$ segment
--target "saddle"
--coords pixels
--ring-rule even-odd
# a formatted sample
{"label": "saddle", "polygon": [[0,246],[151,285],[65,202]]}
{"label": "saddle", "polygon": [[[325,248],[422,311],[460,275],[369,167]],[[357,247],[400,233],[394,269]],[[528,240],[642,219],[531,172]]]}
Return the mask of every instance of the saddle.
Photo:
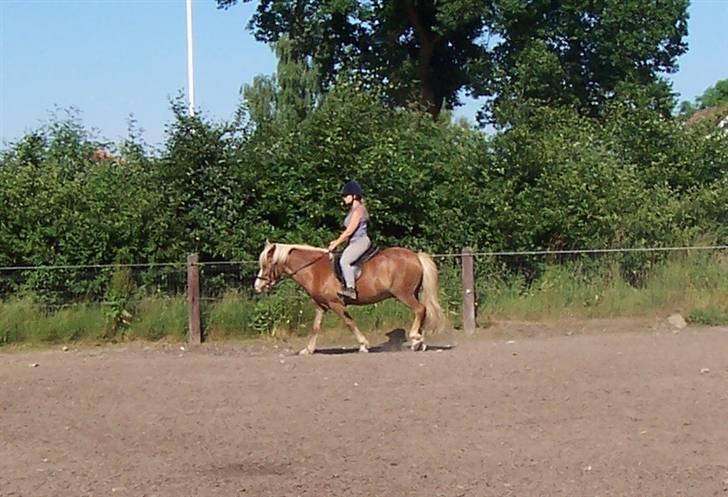
{"label": "saddle", "polygon": [[[375,255],[379,252],[379,248],[372,244],[353,264],[356,268],[356,279],[358,279],[361,274],[364,264]],[[340,260],[343,252],[338,252],[333,254],[332,262],[333,266],[333,270],[339,282],[344,286],[345,282],[341,268]]]}

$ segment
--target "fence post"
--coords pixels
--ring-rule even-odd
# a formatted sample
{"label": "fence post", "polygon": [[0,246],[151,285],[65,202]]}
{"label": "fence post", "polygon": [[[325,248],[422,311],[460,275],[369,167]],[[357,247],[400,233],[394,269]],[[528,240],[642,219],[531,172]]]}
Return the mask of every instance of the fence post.
{"label": "fence post", "polygon": [[473,253],[472,249],[465,247],[462,251],[462,268],[463,290],[463,328],[466,335],[473,335],[476,327],[475,316],[475,298]]}
{"label": "fence post", "polygon": [[190,254],[187,259],[187,296],[188,318],[188,342],[192,344],[200,344],[202,340],[200,312],[200,295],[198,254]]}

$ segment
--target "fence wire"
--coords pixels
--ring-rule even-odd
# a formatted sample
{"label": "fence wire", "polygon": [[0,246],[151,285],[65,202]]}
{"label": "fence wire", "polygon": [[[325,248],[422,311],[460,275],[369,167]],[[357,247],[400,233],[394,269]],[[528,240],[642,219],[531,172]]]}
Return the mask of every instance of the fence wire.
{"label": "fence wire", "polygon": [[30,267],[26,266],[4,267],[0,273],[0,298],[30,296],[49,309],[55,309],[84,304],[113,305],[120,300],[127,302],[137,301],[150,296],[176,296],[185,294],[187,285],[186,268],[184,264],[130,264],[126,265],[85,265],[43,266]]}
{"label": "fence wire", "polygon": [[[120,297],[131,303],[140,301],[149,296],[166,297],[178,297],[186,294],[187,263],[183,262],[151,262],[147,263],[113,264],[21,265],[0,267],[0,299],[29,292],[50,309],[83,304],[115,305]],[[491,260],[475,270],[492,275],[521,273],[529,279],[538,273],[540,267],[548,262],[543,257],[552,257],[551,263],[562,263],[573,259],[569,256],[609,254],[638,258],[631,262],[627,259],[619,259],[635,267],[653,265],[664,255],[671,252],[716,251],[728,251],[728,245],[703,245],[699,246],[598,248],[555,250],[534,250],[474,251],[467,253],[475,258],[487,258]],[[259,261],[244,259],[224,261],[203,261],[195,264],[200,268],[201,288],[201,299],[205,301],[217,301],[232,291],[248,298],[253,296],[253,288]],[[463,255],[463,251],[431,254],[433,258],[445,264],[448,260],[457,265]],[[633,271],[633,279],[637,281],[643,276],[637,271]],[[493,265],[498,258],[507,258],[508,262]]]}
{"label": "fence wire", "polygon": [[[511,251],[475,251],[467,254],[471,256],[478,257],[526,256],[555,255],[603,254],[608,253],[629,253],[652,252],[668,252],[697,250],[728,250],[728,245],[712,245],[708,246],[691,246],[669,247],[647,247],[625,248],[585,249],[551,250]],[[439,259],[450,258],[463,256],[463,252],[458,253],[454,253],[432,254],[431,257]]]}
{"label": "fence wire", "polygon": [[249,261],[223,261],[221,262],[207,262],[197,263],[200,267],[201,291],[201,299],[207,301],[215,301],[221,299],[227,292],[234,292],[250,296],[253,294],[253,287],[257,273],[257,262]]}
{"label": "fence wire", "polygon": [[[476,257],[485,256],[507,256],[589,254],[610,253],[687,251],[692,250],[728,250],[728,245],[709,245],[707,246],[650,247],[610,248],[593,249],[541,250],[487,251],[474,251],[469,254]],[[58,270],[89,269],[146,268],[167,267],[183,269],[187,267],[185,262],[152,262],[148,263],[108,264],[49,265],[34,265],[0,266],[0,272],[25,271]],[[196,264],[201,267],[234,266],[258,266],[258,260],[231,260],[229,261],[213,261],[209,262],[201,261]],[[447,258],[462,257],[464,252],[439,253],[429,254],[434,258]]]}

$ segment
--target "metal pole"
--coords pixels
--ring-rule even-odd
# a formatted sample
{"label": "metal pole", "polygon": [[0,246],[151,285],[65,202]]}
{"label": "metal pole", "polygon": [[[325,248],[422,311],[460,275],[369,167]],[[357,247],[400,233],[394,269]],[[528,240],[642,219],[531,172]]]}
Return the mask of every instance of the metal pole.
{"label": "metal pole", "polygon": [[193,65],[192,29],[192,0],[186,0],[187,33],[187,57],[188,79],[189,112],[191,116],[195,116],[195,107]]}

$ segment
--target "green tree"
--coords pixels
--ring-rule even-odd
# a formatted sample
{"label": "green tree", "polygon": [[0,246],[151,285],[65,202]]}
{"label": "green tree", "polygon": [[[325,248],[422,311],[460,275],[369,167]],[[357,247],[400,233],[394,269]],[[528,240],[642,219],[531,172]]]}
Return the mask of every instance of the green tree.
{"label": "green tree", "polygon": [[[488,57],[484,39],[488,33],[486,20],[493,16],[490,2],[471,0],[422,1],[412,0],[358,2],[351,0],[262,0],[250,24],[259,40],[273,43],[285,36],[290,38],[294,56],[300,60],[308,57],[320,71],[322,88],[329,88],[343,71],[357,74],[359,78],[376,82],[386,82],[391,103],[397,107],[416,102],[436,117],[444,107],[451,108],[458,104],[460,89],[469,89],[472,69],[486,70]],[[239,0],[216,0],[220,8],[228,8]]]}
{"label": "green tree", "polygon": [[[190,117],[182,100],[176,104],[164,148],[157,153],[147,151],[134,130],[111,159],[96,159],[93,153],[98,144],[78,122],[55,122],[26,136],[0,154],[0,266],[165,261],[182,261],[190,251],[199,251],[204,259],[255,259],[265,239],[322,245],[340,230],[345,211],[337,195],[343,181],[354,177],[364,185],[376,243],[382,246],[402,245],[437,252],[453,252],[466,245],[487,249],[567,248],[666,245],[703,240],[725,241],[728,231],[728,134],[683,125],[651,108],[658,105],[650,92],[623,92],[628,98],[613,98],[598,119],[585,116],[572,106],[520,106],[517,122],[493,136],[417,111],[389,108],[373,87],[341,81],[296,125],[245,127],[242,122],[212,123],[202,116]],[[0,272],[0,295],[30,289],[53,301],[106,295],[109,271],[66,271]],[[513,270],[538,269],[535,260],[511,259]],[[147,270],[144,275],[134,274],[140,289],[161,273]]]}
{"label": "green tree", "polygon": [[[435,117],[442,109],[456,106],[463,91],[492,99],[487,111],[528,99],[538,99],[548,103],[577,105],[584,114],[595,115],[621,84],[652,85],[669,93],[669,88],[658,83],[659,74],[675,70],[677,57],[687,49],[683,39],[687,32],[687,0],[657,0],[649,2],[638,0],[535,0],[527,2],[520,0],[397,0],[365,2],[350,0],[262,0],[250,24],[259,40],[271,43],[288,35],[296,58],[309,57],[322,76],[322,88],[330,87],[341,72],[355,73],[365,80],[385,83],[387,96],[392,106],[405,106],[415,101]],[[218,6],[225,9],[240,0],[217,0]]]}
{"label": "green tree", "polygon": [[243,89],[243,95],[252,120],[258,125],[275,121],[277,125],[287,122],[296,123],[302,121],[314,107],[318,99],[319,93],[319,78],[316,68],[312,66],[310,58],[298,59],[294,54],[290,41],[287,37],[283,37],[274,43],[275,52],[278,60],[277,73],[272,76],[256,76],[251,85],[245,85]]}
{"label": "green tree", "polygon": [[728,79],[718,81],[714,86],[709,87],[697,100],[700,108],[705,108],[720,105],[728,102]]}
{"label": "green tree", "polygon": [[719,81],[713,86],[707,88],[704,93],[696,98],[694,103],[687,101],[682,101],[680,109],[680,115],[684,117],[689,117],[699,110],[726,105],[728,105],[728,79],[724,79]]}
{"label": "green tree", "polygon": [[676,71],[676,58],[686,51],[687,17],[688,0],[659,0],[646,2],[639,0],[566,0],[555,2],[548,0],[497,0],[495,29],[503,39],[494,49],[496,71],[492,80],[482,82],[482,93],[494,96],[488,108],[496,111],[496,120],[505,125],[511,121],[513,110],[524,102],[536,101],[540,105],[565,105],[574,107],[583,115],[595,116],[601,114],[605,103],[618,93],[637,88],[650,88],[666,108],[661,110],[668,115],[674,104],[667,84],[660,80],[660,74]]}
{"label": "green tree", "polygon": [[244,136],[246,131],[239,119],[231,122],[211,122],[202,115],[189,116],[181,97],[173,103],[174,121],[167,127],[165,149],[157,164],[154,183],[163,195],[165,200],[160,216],[165,222],[159,229],[166,235],[160,242],[159,251],[169,260],[179,260],[188,252],[199,252],[203,258],[213,258],[222,256],[223,240],[237,229],[241,205],[239,195],[245,191],[233,183],[231,169],[233,164],[229,159],[229,153]]}
{"label": "green tree", "polygon": [[[0,155],[0,242],[0,265],[54,265],[97,264],[154,260],[157,252],[158,226],[163,222],[159,215],[162,198],[154,183],[150,162],[143,156],[133,136],[124,143],[119,154],[109,159],[96,159],[93,152],[100,144],[90,136],[76,116],[72,114],[68,118],[55,120],[38,130],[33,131]],[[49,299],[100,296],[106,280],[102,271],[69,270],[65,271],[33,271],[25,273],[10,273],[13,288],[22,284]]]}

